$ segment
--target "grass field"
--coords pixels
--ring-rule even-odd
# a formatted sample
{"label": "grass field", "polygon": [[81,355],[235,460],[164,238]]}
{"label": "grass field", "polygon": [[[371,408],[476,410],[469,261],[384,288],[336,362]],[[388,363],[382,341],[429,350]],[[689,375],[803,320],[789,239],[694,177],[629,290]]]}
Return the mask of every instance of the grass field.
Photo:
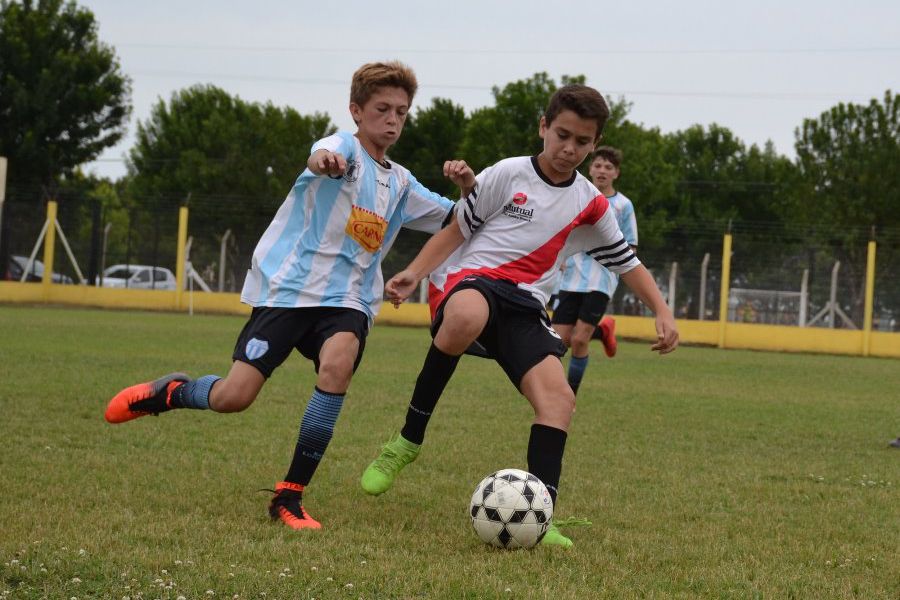
{"label": "grass field", "polygon": [[193,375],[225,372],[243,318],[0,306],[0,473],[0,598],[263,598],[267,600],[303,598],[900,598],[900,451],[886,447],[900,432],[900,362],[894,360],[761,353],[685,347],[661,359],[644,344],[623,343],[615,360],[606,359],[598,347],[582,388],[566,454],[557,517],[589,517],[594,526],[567,530],[577,544],[571,552],[553,547],[506,553],[479,543],[467,517],[468,498],[481,477],[501,467],[523,467],[531,411],[493,362],[465,357],[439,405],[421,456],[384,497],[367,497],[357,485],[361,471],[400,423],[429,339],[426,330],[375,327],[327,455],[304,500],[326,529],[298,534],[268,521],[266,488],[284,476],[313,380],[312,366],[297,355],[276,372],[251,410],[234,416],[184,410],[109,427],[101,418],[109,397],[126,385],[181,368]]}

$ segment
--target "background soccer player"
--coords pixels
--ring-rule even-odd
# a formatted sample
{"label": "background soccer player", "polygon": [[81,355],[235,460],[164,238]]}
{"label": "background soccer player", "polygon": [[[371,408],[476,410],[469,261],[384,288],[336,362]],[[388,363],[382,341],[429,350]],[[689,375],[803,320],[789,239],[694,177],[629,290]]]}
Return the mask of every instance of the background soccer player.
{"label": "background soccer player", "polygon": [[[567,378],[576,395],[589,361],[589,342],[598,332],[606,354],[611,357],[616,354],[615,321],[610,317],[602,318],[618,284],[618,275],[584,252],[567,258],[560,276],[558,303],[553,312],[552,324],[567,346],[572,347]],[[608,146],[602,146],[593,152],[589,172],[593,183],[606,198],[615,215],[619,227],[632,250],[638,245],[638,235],[633,204],[630,199],[615,189],[614,184],[619,175],[622,156],[618,149]]]}

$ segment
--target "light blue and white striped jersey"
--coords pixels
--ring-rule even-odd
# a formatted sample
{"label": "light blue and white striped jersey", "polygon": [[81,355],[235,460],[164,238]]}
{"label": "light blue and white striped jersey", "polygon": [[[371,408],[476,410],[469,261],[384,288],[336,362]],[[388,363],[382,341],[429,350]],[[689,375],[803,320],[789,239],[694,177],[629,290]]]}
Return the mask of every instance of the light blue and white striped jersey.
{"label": "light blue and white striped jersey", "polygon": [[433,233],[438,231],[449,217],[454,205],[452,201],[424,188],[407,169],[397,164],[386,167],[371,158],[353,134],[340,132],[314,143],[312,150],[326,149],[341,154],[347,162],[346,172],[340,177],[318,176],[307,169],[301,174],[256,247],[241,295],[241,301],[252,306],[284,307],[288,308],[325,306],[353,308],[367,314],[371,323],[381,304],[383,295],[382,261],[402,227]]}
{"label": "light blue and white striped jersey", "polygon": [[[561,273],[558,289],[564,291],[586,293],[593,291],[598,291],[612,297],[618,285],[618,275],[610,271],[586,253],[579,253],[568,258]],[[638,246],[638,234],[633,204],[624,194],[618,192],[607,198],[610,207],[614,209],[619,228],[630,246]]]}

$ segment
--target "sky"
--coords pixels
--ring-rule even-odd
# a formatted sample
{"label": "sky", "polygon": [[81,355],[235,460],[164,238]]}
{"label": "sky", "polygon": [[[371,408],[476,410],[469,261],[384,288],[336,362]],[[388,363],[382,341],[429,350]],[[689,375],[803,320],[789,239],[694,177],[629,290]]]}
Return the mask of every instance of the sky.
{"label": "sky", "polygon": [[100,39],[115,48],[123,72],[131,78],[133,111],[125,138],[87,166],[86,171],[115,179],[125,174],[125,158],[133,143],[137,121],[147,121],[156,102],[169,100],[174,91],[199,83],[215,85],[248,101],[292,107],[301,113],[326,112],[340,129],[355,130],[347,108],[351,74],[365,62],[400,59],[415,69],[420,86],[412,108],[428,106],[433,97],[449,98],[469,111],[493,104],[492,88],[545,71],[558,83],[562,75],[585,75],[589,84],[615,99],[624,98],[632,104],[630,120],[668,132],[715,122],[732,130],[745,143],[763,145],[770,139],[779,153],[794,157],[795,128],[840,102],[863,104],[889,90],[900,91],[900,2],[884,0],[792,0],[745,2],[686,0],[675,2],[635,0],[604,2],[454,0],[448,3],[382,0],[334,2],[197,0],[78,0],[96,16]]}

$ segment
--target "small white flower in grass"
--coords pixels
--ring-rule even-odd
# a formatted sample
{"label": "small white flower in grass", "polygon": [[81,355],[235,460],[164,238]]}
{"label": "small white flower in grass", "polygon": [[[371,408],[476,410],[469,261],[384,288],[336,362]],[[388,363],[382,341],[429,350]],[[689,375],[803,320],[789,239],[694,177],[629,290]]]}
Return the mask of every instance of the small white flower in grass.
{"label": "small white flower in grass", "polygon": [[229,577],[233,578],[235,576],[233,572],[229,572],[228,575]]}
{"label": "small white flower in grass", "polygon": [[78,552],[79,556],[83,556],[87,553],[86,552],[83,548],[81,550],[80,548]]}
{"label": "small white flower in grass", "polygon": [[163,583],[163,579],[161,578],[156,578],[155,580],[154,578],[154,583],[159,584]]}
{"label": "small white flower in grass", "polygon": [[214,596],[215,594],[214,590],[208,589],[210,590],[206,590],[206,595],[210,596]]}
{"label": "small white flower in grass", "polygon": [[131,600],[129,595],[128,597],[127,595],[122,597],[122,600]]}
{"label": "small white flower in grass", "polygon": [[282,570],[285,572],[290,572],[291,570],[290,568],[286,567]]}
{"label": "small white flower in grass", "polygon": [[353,583],[348,583],[343,586],[347,589],[351,589],[354,587]]}
{"label": "small white flower in grass", "polygon": [[363,565],[367,564],[367,561],[366,560],[362,560],[361,559],[360,564]]}
{"label": "small white flower in grass", "polygon": [[74,596],[69,599],[71,600],[78,600],[78,598]]}
{"label": "small white flower in grass", "polygon": [[9,563],[6,564],[11,565],[18,565],[19,563],[20,562],[16,559],[12,559]]}
{"label": "small white flower in grass", "polygon": [[48,572],[46,568],[42,567],[40,569],[41,574],[42,573],[46,573]]}
{"label": "small white flower in grass", "polygon": [[83,581],[79,578],[77,577],[73,577],[75,578],[72,578],[71,582],[75,584],[81,583]]}
{"label": "small white flower in grass", "polygon": [[334,580],[333,579],[332,577],[327,577],[326,580],[330,582]]}
{"label": "small white flower in grass", "polygon": [[161,572],[161,574],[166,575],[168,574],[168,570],[164,569],[162,569]]}
{"label": "small white flower in grass", "polygon": [[511,588],[507,588],[509,587],[505,588],[504,592],[509,593],[511,593],[512,592]]}
{"label": "small white flower in grass", "polygon": [[311,571],[318,571],[318,567],[316,566],[312,566],[311,569]]}
{"label": "small white flower in grass", "polygon": [[279,573],[279,577],[284,578],[287,576],[286,573],[282,572],[283,573]]}
{"label": "small white flower in grass", "polygon": [[175,565],[178,566],[182,565],[184,563],[181,560],[177,559],[174,562]]}
{"label": "small white flower in grass", "polygon": [[182,595],[178,595],[180,596],[177,596],[176,600],[186,600],[186,597]]}
{"label": "small white flower in grass", "polygon": [[27,566],[23,565],[21,565],[20,568],[21,571],[25,571],[27,570]]}

